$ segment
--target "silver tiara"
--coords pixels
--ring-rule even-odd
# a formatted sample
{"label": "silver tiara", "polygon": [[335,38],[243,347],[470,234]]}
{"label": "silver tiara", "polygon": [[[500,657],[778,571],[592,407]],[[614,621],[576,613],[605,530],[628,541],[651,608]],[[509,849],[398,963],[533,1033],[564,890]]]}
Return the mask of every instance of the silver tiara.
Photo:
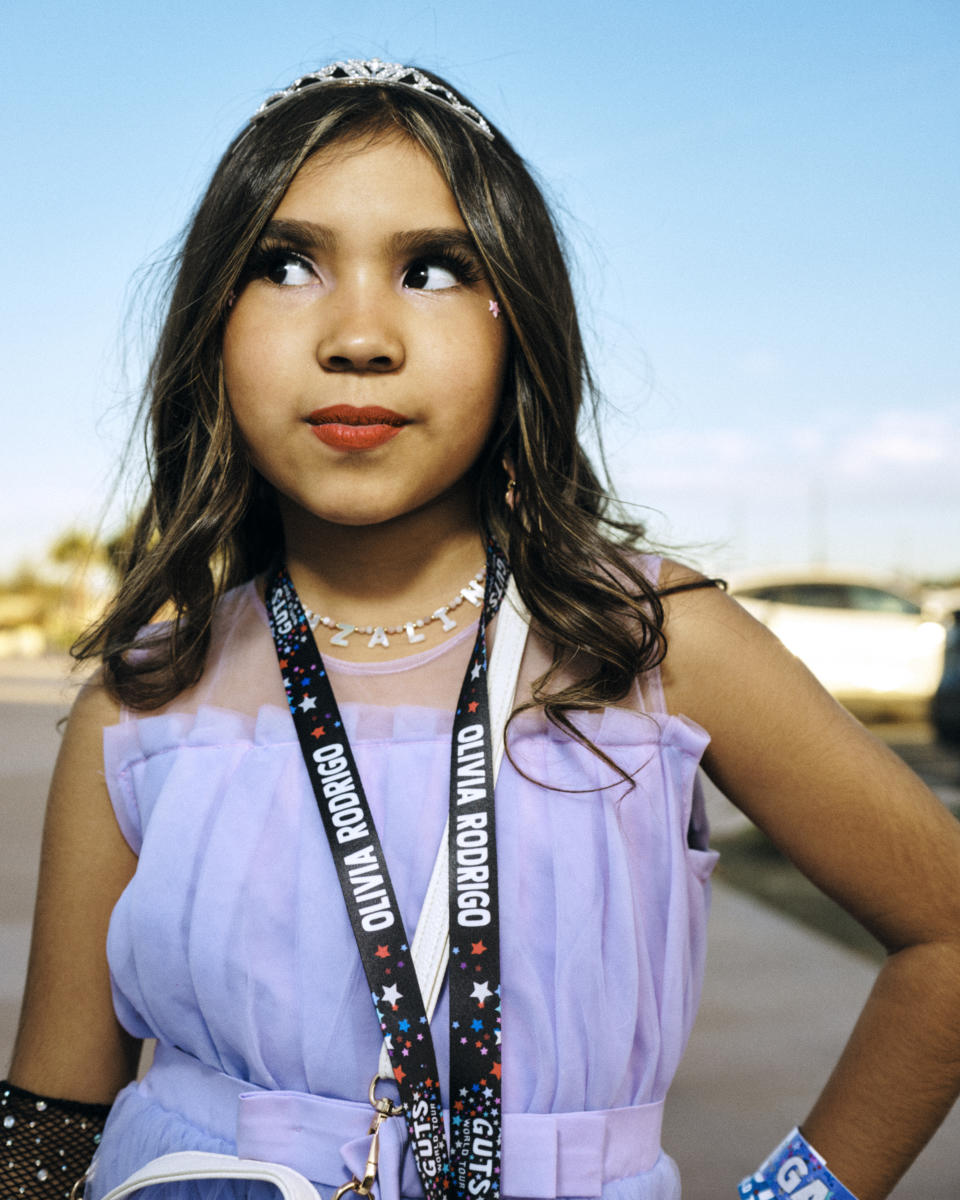
{"label": "silver tiara", "polygon": [[371,84],[408,87],[429,95],[447,105],[490,140],[494,138],[493,130],[483,116],[475,109],[464,103],[448,88],[432,80],[418,69],[395,63],[385,63],[375,58],[370,60],[355,60],[339,61],[328,64],[317,71],[298,78],[286,88],[268,97],[254,115],[253,122],[259,120],[267,109],[306,88],[331,83],[339,83],[352,85]]}

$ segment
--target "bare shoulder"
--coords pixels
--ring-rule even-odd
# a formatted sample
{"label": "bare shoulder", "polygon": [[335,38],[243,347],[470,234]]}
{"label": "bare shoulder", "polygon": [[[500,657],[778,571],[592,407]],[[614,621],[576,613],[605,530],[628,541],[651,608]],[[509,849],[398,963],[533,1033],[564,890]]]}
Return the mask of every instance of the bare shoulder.
{"label": "bare shoulder", "polygon": [[[960,925],[960,902],[955,882],[960,869],[960,824],[903,762],[844,710],[778,639],[719,588],[703,588],[664,597],[667,650],[662,672],[668,708],[694,719],[711,736],[703,767],[723,792],[761,827],[818,885],[841,902],[890,948],[920,940],[935,928],[954,938]],[[695,577],[688,569],[669,564],[660,582]]]}
{"label": "bare shoulder", "polygon": [[659,574],[656,585],[661,594],[683,593],[688,591],[715,588],[722,591],[724,587],[723,581],[715,577],[708,577],[696,568],[669,558],[662,558],[660,561]]}
{"label": "bare shoulder", "polygon": [[75,790],[81,779],[103,786],[103,732],[106,727],[117,724],[121,718],[121,706],[110,694],[103,681],[101,670],[83,684],[74,702],[67,720],[56,764],[48,802],[48,821],[62,802],[67,801],[72,808],[88,802],[102,808],[101,802],[105,793],[100,786]]}
{"label": "bare shoulder", "polygon": [[667,654],[662,667],[663,682],[668,704],[673,710],[699,720],[698,712],[706,717],[711,697],[718,685],[717,672],[722,670],[727,701],[731,689],[738,685],[763,686],[764,678],[753,674],[763,663],[773,670],[799,667],[797,660],[718,583],[689,566],[666,559],[662,563],[658,587],[664,609],[664,630],[667,640]]}
{"label": "bare shoulder", "polygon": [[118,723],[121,718],[121,705],[110,693],[104,679],[102,666],[81,687],[71,708],[65,732],[76,740],[98,735],[105,727]]}
{"label": "bare shoulder", "polygon": [[56,762],[49,792],[44,833],[43,866],[47,866],[52,854],[59,860],[76,854],[78,847],[95,862],[107,855],[123,855],[105,777],[103,750],[103,734],[106,727],[117,723],[120,718],[120,708],[97,675],[84,685],[72,707]]}
{"label": "bare shoulder", "polygon": [[744,650],[749,647],[762,656],[764,651],[776,656],[779,643],[733,599],[719,582],[684,564],[664,559],[657,587],[663,606],[667,650],[661,671],[668,709],[688,716],[706,726],[710,696],[719,670],[730,685],[733,681],[728,674],[735,664],[741,663]]}

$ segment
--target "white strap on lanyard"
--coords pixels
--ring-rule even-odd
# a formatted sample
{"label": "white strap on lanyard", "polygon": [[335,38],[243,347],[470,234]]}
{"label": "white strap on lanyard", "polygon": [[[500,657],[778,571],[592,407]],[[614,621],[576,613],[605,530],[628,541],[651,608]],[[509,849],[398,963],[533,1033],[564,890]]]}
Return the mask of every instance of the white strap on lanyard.
{"label": "white strap on lanyard", "polygon": [[[488,679],[493,775],[496,781],[503,756],[505,726],[513,705],[519,671],[527,636],[529,615],[511,576],[498,616],[496,636],[490,659]],[[427,1019],[431,1019],[446,975],[449,952],[448,831],[445,826],[411,948],[413,962],[423,998]],[[381,1078],[389,1079],[394,1076],[385,1043],[381,1050],[378,1072]]]}

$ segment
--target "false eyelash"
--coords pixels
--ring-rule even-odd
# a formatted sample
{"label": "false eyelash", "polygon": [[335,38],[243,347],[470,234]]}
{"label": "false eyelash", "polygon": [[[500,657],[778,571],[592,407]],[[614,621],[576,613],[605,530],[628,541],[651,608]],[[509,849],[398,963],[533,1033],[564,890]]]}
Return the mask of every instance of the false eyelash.
{"label": "false eyelash", "polygon": [[[455,247],[443,245],[434,247],[426,246],[411,257],[404,268],[404,276],[415,266],[423,263],[441,266],[450,269],[460,282],[468,286],[481,282],[485,277],[485,273],[478,259],[467,251]],[[287,241],[267,236],[253,247],[241,274],[240,285],[263,276],[277,263],[278,259],[289,256],[300,260],[315,270],[312,259],[299,248]]]}
{"label": "false eyelash", "polygon": [[404,270],[404,276],[419,264],[437,265],[449,269],[463,285],[472,285],[482,281],[485,277],[485,273],[477,259],[467,252],[451,247],[445,246],[433,249],[426,247],[410,259]]}
{"label": "false eyelash", "polygon": [[264,238],[254,246],[249,255],[241,276],[241,283],[264,276],[280,259],[288,257],[298,259],[315,270],[310,258],[299,249],[287,242],[271,238]]}

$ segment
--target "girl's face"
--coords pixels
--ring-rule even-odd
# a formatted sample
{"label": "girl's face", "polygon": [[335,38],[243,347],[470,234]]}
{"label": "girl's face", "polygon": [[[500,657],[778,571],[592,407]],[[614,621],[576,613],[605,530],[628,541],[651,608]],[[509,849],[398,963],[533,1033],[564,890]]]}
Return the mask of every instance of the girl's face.
{"label": "girl's face", "polygon": [[298,172],[258,243],[228,320],[223,343],[225,382],[232,410],[255,466],[278,491],[284,515],[311,515],[339,525],[371,525],[437,504],[468,513],[467,475],[486,442],[498,410],[506,355],[507,332],[453,196],[429,156],[411,140],[397,135],[371,142],[342,142],[316,153]]}

